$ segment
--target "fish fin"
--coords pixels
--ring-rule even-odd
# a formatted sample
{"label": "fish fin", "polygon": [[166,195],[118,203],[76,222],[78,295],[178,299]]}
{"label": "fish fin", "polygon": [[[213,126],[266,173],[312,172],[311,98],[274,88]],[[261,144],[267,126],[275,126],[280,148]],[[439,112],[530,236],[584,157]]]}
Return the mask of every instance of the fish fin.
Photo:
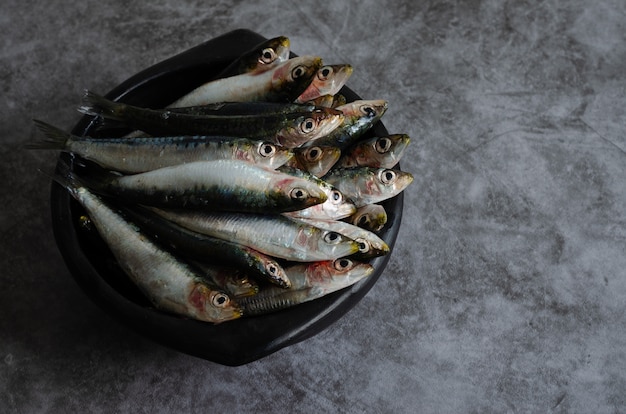
{"label": "fish fin", "polygon": [[36,127],[45,134],[46,138],[40,141],[29,143],[24,146],[27,149],[48,149],[65,150],[68,141],[72,135],[58,128],[43,121],[37,120],[33,120]]}
{"label": "fish fin", "polygon": [[78,111],[87,115],[97,116],[118,121],[123,121],[124,119],[123,112],[124,104],[112,101],[86,89],[82,99],[83,104],[78,107]]}

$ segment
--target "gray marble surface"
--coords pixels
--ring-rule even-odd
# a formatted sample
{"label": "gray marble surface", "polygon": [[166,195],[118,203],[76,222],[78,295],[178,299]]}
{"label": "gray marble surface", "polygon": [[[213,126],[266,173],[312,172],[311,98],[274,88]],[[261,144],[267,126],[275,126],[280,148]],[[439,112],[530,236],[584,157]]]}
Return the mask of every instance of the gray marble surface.
{"label": "gray marble surface", "polygon": [[[584,1],[423,1],[301,2],[287,7],[284,1],[156,2],[4,0],[0,16],[3,32],[0,42],[2,214],[0,260],[0,411],[12,413],[64,412],[471,413],[609,413],[626,411],[626,112],[626,3],[620,0]],[[347,85],[367,99],[384,98],[391,103],[383,121],[391,133],[409,133],[413,140],[401,164],[416,177],[405,197],[404,221],[387,269],[367,296],[343,318],[317,336],[241,367],[226,367],[163,348],[120,325],[88,300],[72,279],[55,244],[50,225],[49,178],[36,170],[51,171],[57,155],[53,153],[23,151],[22,145],[39,137],[30,120],[37,117],[68,129],[80,118],[75,110],[84,87],[104,93],[141,69],[235,28],[248,28],[266,37],[287,35],[297,54],[317,54],[330,63],[351,63],[356,70]]]}

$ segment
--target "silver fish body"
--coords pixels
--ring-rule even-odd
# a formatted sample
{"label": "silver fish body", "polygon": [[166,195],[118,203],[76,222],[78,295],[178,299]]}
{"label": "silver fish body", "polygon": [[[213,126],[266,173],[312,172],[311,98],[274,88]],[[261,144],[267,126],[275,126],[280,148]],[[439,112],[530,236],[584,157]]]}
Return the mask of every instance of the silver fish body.
{"label": "silver fish body", "polygon": [[326,261],[298,264],[286,269],[293,282],[291,289],[269,288],[261,289],[258,294],[241,299],[241,303],[246,315],[255,315],[268,313],[317,299],[328,294],[350,286],[370,275],[374,269],[370,264],[357,262],[343,258],[333,261]]}
{"label": "silver fish body", "polygon": [[152,209],[158,214],[165,218],[193,231],[224,239],[247,246],[273,257],[294,261],[305,262],[324,260],[332,260],[356,253],[359,248],[357,243],[337,233],[322,230],[316,227],[279,215],[206,212],[194,211],[176,211]]}
{"label": "silver fish body", "polygon": [[280,212],[297,210],[327,201],[325,193],[313,182],[276,171],[260,168],[245,162],[228,160],[200,161],[168,167],[134,175],[99,177],[80,177],[83,181],[105,194],[119,197],[125,201],[148,205],[182,208],[199,208],[246,212]]}
{"label": "silver fish body", "polygon": [[69,134],[55,127],[40,121],[35,121],[36,126],[47,136],[46,140],[28,145],[32,149],[55,149],[75,154],[94,162],[107,169],[124,173],[140,173],[176,165],[199,161],[209,161],[222,159],[244,161],[264,168],[275,169],[284,164],[293,157],[293,151],[266,141],[253,140],[245,138],[194,136],[115,138],[101,138],[81,137]]}
{"label": "silver fish body", "polygon": [[277,102],[293,102],[308,86],[322,64],[321,58],[310,56],[300,56],[288,60],[267,71],[261,73],[243,74],[219,79],[205,83],[172,103],[169,107],[198,106],[219,102],[266,101]]}
{"label": "silver fish body", "polygon": [[85,209],[97,231],[108,246],[122,269],[157,308],[183,316],[214,323],[218,323],[238,318],[242,313],[241,309],[227,293],[209,284],[190,267],[155,244],[138,231],[138,229],[110,208],[98,197],[85,188],[77,185],[69,177],[63,176],[56,179],[66,186],[72,195]]}

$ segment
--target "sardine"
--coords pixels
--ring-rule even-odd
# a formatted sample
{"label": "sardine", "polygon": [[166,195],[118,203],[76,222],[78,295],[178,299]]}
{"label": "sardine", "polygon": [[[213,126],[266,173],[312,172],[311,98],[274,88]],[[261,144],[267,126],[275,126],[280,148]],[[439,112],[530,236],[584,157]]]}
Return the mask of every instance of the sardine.
{"label": "sardine", "polygon": [[171,107],[179,107],[205,105],[210,103],[223,102],[259,101],[280,102],[293,102],[308,86],[322,64],[321,58],[310,56],[300,56],[288,60],[267,71],[257,74],[245,74],[219,79],[205,83],[169,105]]}
{"label": "sardine", "polygon": [[327,173],[334,166],[341,156],[341,150],[337,147],[325,145],[326,146],[320,146],[315,145],[307,147],[294,148],[294,157],[287,161],[284,165],[300,169],[306,171],[315,176],[321,177]]}
{"label": "sardine", "polygon": [[257,295],[244,298],[240,301],[246,315],[256,315],[268,313],[293,306],[316,299],[354,284],[373,273],[373,268],[370,264],[357,262],[344,258],[333,261],[325,261],[300,264],[287,268],[288,274],[293,281],[293,286],[289,289],[271,288],[261,289]]}
{"label": "sardine", "polygon": [[292,151],[269,142],[243,138],[223,137],[189,136],[133,138],[99,138],[81,137],[70,134],[44,122],[35,120],[35,124],[46,136],[46,140],[26,145],[30,149],[53,149],[73,153],[98,164],[104,168],[125,173],[139,173],[190,162],[224,159],[244,161],[269,169],[275,169],[284,164],[294,156]]}
{"label": "sardine", "polygon": [[382,239],[372,232],[352,224],[341,221],[322,219],[299,218],[299,220],[325,230],[334,231],[356,241],[359,245],[359,252],[354,255],[361,259],[368,259],[388,254],[390,250],[388,245]]}
{"label": "sardine", "polygon": [[156,214],[140,206],[130,208],[123,208],[122,213],[141,228],[144,233],[152,236],[166,247],[177,252],[179,256],[187,257],[198,261],[215,263],[241,269],[248,275],[284,288],[290,287],[290,282],[281,264],[274,259],[252,248],[226,240],[195,232],[164,219]]}
{"label": "sardine", "polygon": [[164,210],[153,208],[152,210],[163,217],[193,231],[224,239],[247,246],[273,257],[294,261],[305,262],[324,260],[332,260],[358,252],[359,248],[357,243],[335,232],[325,231],[313,226],[279,215],[230,213],[191,211],[178,211]]}
{"label": "sardine", "polygon": [[[387,109],[387,100],[357,100],[335,108],[339,110],[344,114],[344,120],[342,124],[326,136],[315,141],[315,145],[333,145],[338,147],[342,150],[355,142],[377,122],[383,116]],[[306,146],[313,145],[312,143]]]}
{"label": "sardine", "polygon": [[200,161],[162,168],[143,173],[123,176],[95,173],[79,179],[97,192],[116,197],[130,203],[179,208],[195,208],[247,212],[281,212],[297,210],[324,202],[327,198],[324,192],[316,183],[273,170],[264,169],[242,161],[222,160]]}
{"label": "sardine", "polygon": [[413,180],[413,176],[407,172],[391,169],[364,167],[357,167],[355,168],[344,168],[334,169],[324,176],[323,179],[333,185],[347,197],[352,200],[357,208],[359,208],[365,205],[379,202],[395,196],[405,189]]}
{"label": "sardine", "polygon": [[355,213],[346,220],[352,224],[374,232],[377,232],[381,230],[387,222],[387,216],[384,206],[377,204],[368,204],[357,209]]}
{"label": "sardine", "polygon": [[83,105],[78,108],[81,113],[120,121],[126,126],[137,129],[154,136],[187,135],[222,136],[242,137],[267,140],[277,144],[293,147],[329,134],[343,122],[343,112],[334,109],[303,106],[311,110],[296,110],[292,112],[286,112],[247,114],[223,114],[223,111],[193,107],[189,110],[149,109],[112,101],[86,90]]}
{"label": "sardine", "polygon": [[343,64],[339,65],[325,65],[320,68],[308,87],[294,102],[302,103],[311,101],[325,95],[335,95],[344,85],[353,72],[352,66],[348,64]]}
{"label": "sardine", "polygon": [[242,315],[242,310],[232,298],[224,291],[211,285],[189,266],[158,246],[138,231],[138,228],[124,219],[89,190],[73,180],[72,176],[60,175],[54,178],[67,188],[73,197],[83,206],[100,235],[110,249],[120,267],[157,308],[183,316],[214,323],[218,323],[238,318]]}
{"label": "sardine", "polygon": [[407,147],[410,142],[409,136],[405,134],[395,134],[387,136],[379,137],[374,137],[364,140],[360,140],[343,152],[340,160],[336,163],[335,168],[340,168],[364,166],[380,168],[392,168],[398,163]]}
{"label": "sardine", "polygon": [[262,42],[241,55],[224,69],[219,74],[216,78],[223,78],[247,73],[250,74],[257,74],[271,69],[289,58],[290,48],[290,40],[284,36],[280,36]]}

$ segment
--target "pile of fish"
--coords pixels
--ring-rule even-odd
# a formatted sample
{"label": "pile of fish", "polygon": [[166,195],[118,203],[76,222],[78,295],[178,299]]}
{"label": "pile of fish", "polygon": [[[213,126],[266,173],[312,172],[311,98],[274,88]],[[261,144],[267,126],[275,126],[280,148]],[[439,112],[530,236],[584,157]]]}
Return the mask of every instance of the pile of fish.
{"label": "pile of fish", "polygon": [[[215,323],[266,313],[309,301],[351,285],[368,276],[373,270],[368,260],[389,253],[389,246],[376,234],[386,224],[386,212],[379,203],[402,192],[413,180],[410,174],[394,168],[409,142],[408,135],[398,134],[364,139],[363,135],[380,119],[387,109],[386,100],[360,100],[349,103],[339,92],[354,69],[348,64],[326,66],[318,56],[289,57],[289,39],[283,36],[265,41],[238,58],[215,78],[161,109],[149,109],[112,101],[87,90],[78,111],[98,118],[99,137],[76,136],[41,121],[34,122],[47,138],[27,146],[32,149],[53,149],[72,154],[67,162],[61,161],[54,179],[64,186],[81,205],[94,228],[109,247],[119,265],[156,308],[185,317]],[[106,136],[109,127],[123,126],[134,133]],[[76,163],[94,164],[87,174],[77,174]]]}

